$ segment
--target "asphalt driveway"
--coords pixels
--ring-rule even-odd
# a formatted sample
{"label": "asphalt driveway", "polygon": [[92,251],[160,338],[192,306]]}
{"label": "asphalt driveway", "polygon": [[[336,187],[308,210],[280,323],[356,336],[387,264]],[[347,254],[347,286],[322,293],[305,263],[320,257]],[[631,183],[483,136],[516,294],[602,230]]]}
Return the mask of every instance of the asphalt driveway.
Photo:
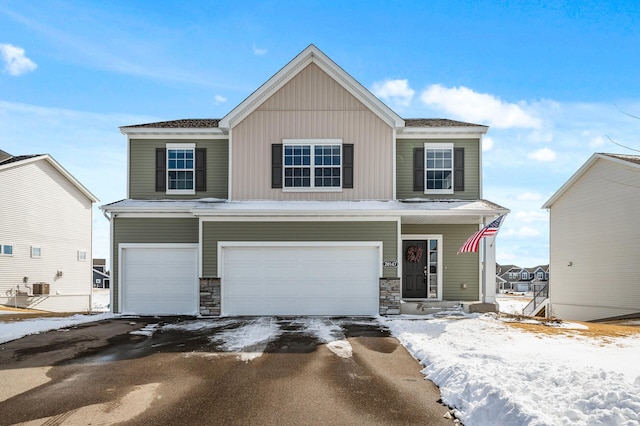
{"label": "asphalt driveway", "polygon": [[57,425],[102,425],[118,423],[132,425],[192,424],[239,425],[424,425],[453,424],[452,420],[442,417],[449,410],[439,403],[439,390],[420,374],[421,367],[376,319],[366,318],[260,318],[189,319],[185,318],[118,318],[27,337],[0,345],[0,424]]}

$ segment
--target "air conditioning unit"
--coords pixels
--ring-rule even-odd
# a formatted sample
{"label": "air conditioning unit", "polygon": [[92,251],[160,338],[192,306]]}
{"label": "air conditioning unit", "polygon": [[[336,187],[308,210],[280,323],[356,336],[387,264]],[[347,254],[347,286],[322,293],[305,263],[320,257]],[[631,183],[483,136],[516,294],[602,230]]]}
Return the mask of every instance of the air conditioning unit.
{"label": "air conditioning unit", "polygon": [[33,294],[36,295],[49,295],[50,293],[50,284],[48,283],[34,283],[32,287],[33,289]]}

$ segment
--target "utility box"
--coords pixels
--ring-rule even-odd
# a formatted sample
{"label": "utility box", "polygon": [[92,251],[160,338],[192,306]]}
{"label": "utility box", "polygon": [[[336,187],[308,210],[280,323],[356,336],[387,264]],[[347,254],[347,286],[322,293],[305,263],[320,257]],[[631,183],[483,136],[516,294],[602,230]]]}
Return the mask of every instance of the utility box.
{"label": "utility box", "polygon": [[33,289],[33,294],[36,295],[49,295],[50,293],[50,284],[48,283],[34,283],[32,287]]}

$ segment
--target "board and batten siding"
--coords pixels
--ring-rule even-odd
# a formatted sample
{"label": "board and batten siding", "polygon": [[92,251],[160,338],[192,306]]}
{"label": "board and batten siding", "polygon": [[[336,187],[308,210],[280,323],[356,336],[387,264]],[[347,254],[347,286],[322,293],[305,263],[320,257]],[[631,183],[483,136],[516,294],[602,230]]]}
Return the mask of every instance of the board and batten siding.
{"label": "board and batten siding", "polygon": [[[182,139],[178,140],[168,139],[138,139],[132,138],[129,142],[129,199],[180,199],[213,198],[227,199],[228,190],[228,140],[217,139],[213,140],[194,140]],[[194,143],[197,148],[206,148],[206,191],[199,191],[193,195],[184,195],[168,194],[164,191],[155,191],[156,155],[156,148],[165,148],[168,143]]]}
{"label": "board and batten siding", "polygon": [[[443,300],[450,300],[473,301],[478,300],[480,287],[479,278],[479,253],[462,253],[458,255],[457,251],[468,238],[479,229],[478,225],[414,225],[406,224],[401,226],[403,239],[411,239],[410,234],[419,235],[443,235],[443,266]],[[463,288],[463,282],[467,288]]]}
{"label": "board and batten siding", "polygon": [[592,320],[632,314],[640,312],[640,263],[637,256],[640,251],[640,170],[607,160],[599,159],[550,207],[550,299],[552,315],[562,319]]}
{"label": "board and batten siding", "polygon": [[[480,198],[480,167],[479,150],[480,144],[479,139],[398,139],[396,148],[397,172],[397,188],[396,195],[398,199],[424,198],[433,199],[448,199],[452,198],[461,199],[472,200]],[[464,172],[464,191],[456,191],[452,194],[424,194],[424,191],[413,191],[414,152],[414,148],[423,148],[425,143],[453,143],[454,148],[464,148],[465,163]]]}
{"label": "board and batten siding", "polygon": [[[37,160],[0,171],[0,244],[13,244],[13,256],[0,256],[0,304],[14,305],[10,292],[19,288],[23,292],[35,283],[42,282],[50,284],[50,296],[19,297],[19,306],[57,312],[85,312],[91,309],[92,273],[92,202],[74,185],[46,160]],[[41,258],[31,258],[31,246],[41,248]],[[86,252],[87,260],[83,261],[78,260],[78,250]],[[63,276],[57,276],[57,271],[61,271]],[[26,276],[27,283],[22,282]]]}
{"label": "board and batten siding", "polygon": [[[209,277],[218,277],[217,254],[219,241],[232,242],[240,242],[244,241],[255,242],[271,241],[276,242],[323,242],[383,241],[383,260],[397,260],[397,222],[393,221],[368,222],[360,221],[336,222],[224,222],[205,221],[203,225],[203,245],[202,249],[203,263],[203,275]],[[397,277],[397,268],[386,266],[383,270],[383,277]]]}
{"label": "board and batten siding", "polygon": [[[384,122],[316,65],[310,64],[232,129],[232,200],[264,199],[277,200],[346,200],[391,199],[393,195],[393,129]],[[340,192],[291,192],[271,188],[271,144],[281,144],[284,139],[341,139],[343,144],[354,144],[354,184],[352,189],[344,189]]]}
{"label": "board and batten siding", "polygon": [[197,218],[119,218],[117,217],[113,219],[113,236],[112,271],[112,284],[113,312],[119,312],[118,300],[119,294],[119,252],[118,248],[120,243],[198,243],[199,239],[199,222]]}

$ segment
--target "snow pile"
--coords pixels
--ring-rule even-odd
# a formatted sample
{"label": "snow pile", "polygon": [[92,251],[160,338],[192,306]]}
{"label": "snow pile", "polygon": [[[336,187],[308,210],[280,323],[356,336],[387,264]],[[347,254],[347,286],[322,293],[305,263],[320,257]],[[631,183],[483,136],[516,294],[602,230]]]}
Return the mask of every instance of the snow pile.
{"label": "snow pile", "polygon": [[515,296],[497,296],[496,300],[498,304],[500,312],[509,314],[514,315],[522,315],[524,309],[532,299],[531,297]]}
{"label": "snow pile", "polygon": [[266,348],[267,344],[282,333],[282,332],[275,318],[267,317],[259,317],[237,328],[222,331],[211,338],[211,342],[221,342],[223,351],[238,352],[239,359],[247,362],[255,359],[261,356]]}
{"label": "snow pile", "polygon": [[95,315],[76,315],[65,317],[42,318],[30,319],[12,322],[0,323],[0,343],[4,343],[10,341],[18,339],[27,335],[36,334],[53,330],[59,329],[63,332],[65,328],[80,324],[107,319],[112,318],[114,315],[110,313]]}
{"label": "snow pile", "polygon": [[640,340],[640,336],[607,338],[586,337],[565,328],[557,333],[534,333],[518,329],[502,322],[494,316],[484,315],[458,319],[433,318],[425,320],[383,319],[391,331],[424,366],[423,374],[440,387],[443,401],[454,408],[458,417],[467,426],[492,424],[513,425],[594,424],[640,424]]}
{"label": "snow pile", "polygon": [[140,335],[148,337],[152,337],[154,333],[160,326],[160,324],[156,323],[152,324],[148,324],[144,327],[138,330],[131,331],[129,334],[136,335]]}

